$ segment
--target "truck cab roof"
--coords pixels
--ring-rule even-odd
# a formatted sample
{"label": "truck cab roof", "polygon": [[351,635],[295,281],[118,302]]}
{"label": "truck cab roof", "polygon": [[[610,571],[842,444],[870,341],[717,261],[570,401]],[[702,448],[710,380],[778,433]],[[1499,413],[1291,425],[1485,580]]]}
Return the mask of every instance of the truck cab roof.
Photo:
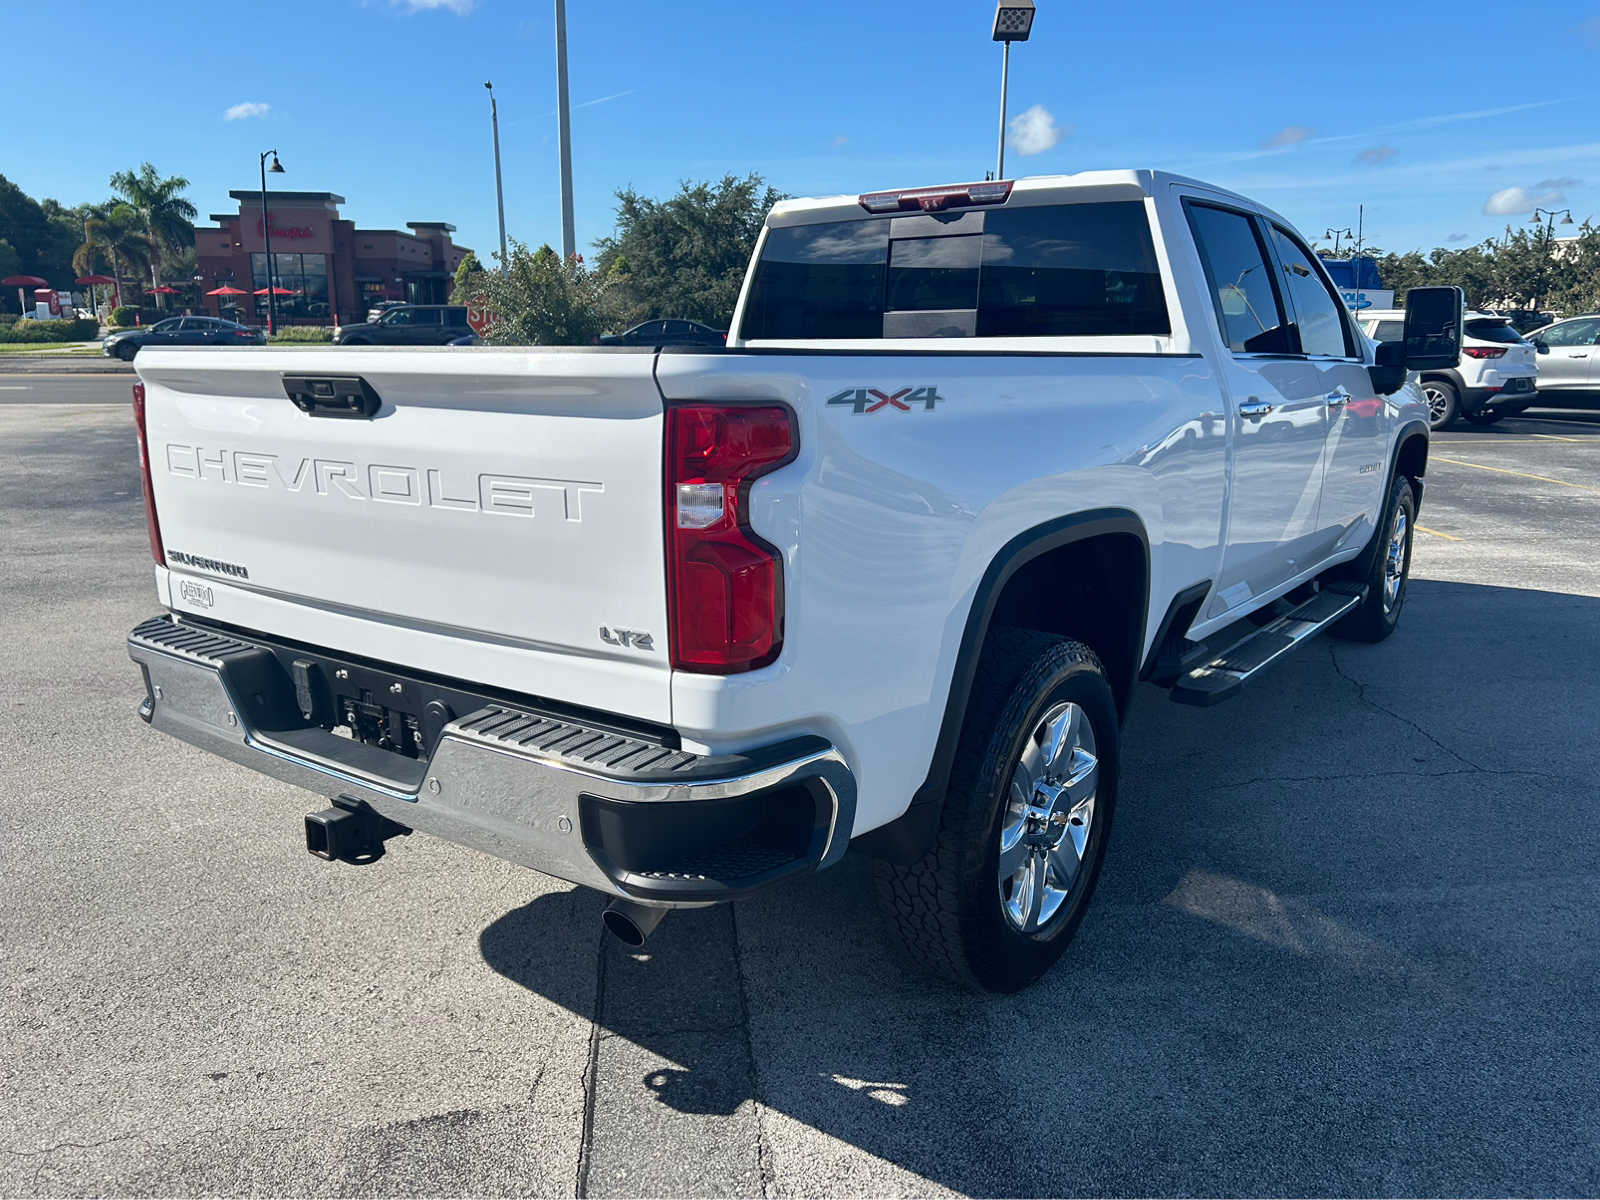
{"label": "truck cab roof", "polygon": [[[1176,173],[1150,169],[1110,169],[1025,177],[1008,181],[1012,187],[1004,205],[1019,206],[1048,203],[1126,200],[1156,196],[1161,190],[1174,185],[1202,190],[1239,208],[1262,213],[1287,224],[1283,217],[1255,201],[1217,185]],[[861,197],[879,192],[822,197],[786,199],[775,204],[766,222],[771,228],[866,216]],[[886,188],[882,192],[917,191],[929,185],[912,185],[902,188]],[[931,186],[958,188],[977,185],[964,182]]]}

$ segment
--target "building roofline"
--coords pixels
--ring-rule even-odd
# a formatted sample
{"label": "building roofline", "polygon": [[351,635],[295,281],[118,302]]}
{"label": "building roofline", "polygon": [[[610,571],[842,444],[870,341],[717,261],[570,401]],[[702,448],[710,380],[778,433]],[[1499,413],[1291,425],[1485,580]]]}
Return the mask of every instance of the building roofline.
{"label": "building roofline", "polygon": [[[323,191],[283,191],[268,189],[267,196],[269,204],[275,200],[282,202],[319,202],[327,204],[341,205],[346,203],[345,197],[335,193]],[[261,189],[230,190],[228,194],[231,198],[244,202],[254,201],[259,204],[261,197]]]}

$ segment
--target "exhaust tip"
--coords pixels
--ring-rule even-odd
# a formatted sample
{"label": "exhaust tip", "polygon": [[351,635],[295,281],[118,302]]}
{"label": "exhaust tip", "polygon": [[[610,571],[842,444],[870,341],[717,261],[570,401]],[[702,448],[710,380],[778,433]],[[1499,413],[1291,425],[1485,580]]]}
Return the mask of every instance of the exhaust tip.
{"label": "exhaust tip", "polygon": [[642,947],[647,939],[669,910],[663,907],[648,906],[621,899],[610,902],[602,915],[602,922],[606,930],[624,945],[630,948]]}

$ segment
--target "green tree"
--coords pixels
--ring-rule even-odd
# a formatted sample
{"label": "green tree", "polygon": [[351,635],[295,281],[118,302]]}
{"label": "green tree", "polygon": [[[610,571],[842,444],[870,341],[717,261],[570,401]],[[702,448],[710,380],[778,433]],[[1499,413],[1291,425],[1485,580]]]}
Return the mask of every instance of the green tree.
{"label": "green tree", "polygon": [[728,327],[752,252],[767,212],[783,196],[756,174],[741,179],[728,174],[719,183],[684,181],[677,194],[663,201],[643,197],[630,188],[618,192],[617,227],[613,236],[599,240],[599,274],[611,279],[618,294],[617,318],[626,325],[657,317],[688,318],[723,328]]}
{"label": "green tree", "polygon": [[449,303],[456,305],[466,305],[482,293],[482,289],[477,277],[485,272],[474,251],[469,251],[457,266]]}
{"label": "green tree", "polygon": [[503,276],[495,271],[479,273],[480,292],[496,319],[485,340],[502,345],[577,345],[594,343],[612,320],[614,299],[610,282],[577,261],[563,262],[548,244],[531,253],[523,243],[511,242],[508,273]]}
{"label": "green tree", "polygon": [[151,163],[144,162],[138,172],[124,171],[113,174],[110,180],[111,187],[138,215],[149,250],[149,269],[153,286],[159,286],[164,259],[184,247],[193,245],[197,208],[182,194],[189,186],[188,179],[180,176],[162,177]]}
{"label": "green tree", "polygon": [[101,204],[86,206],[88,215],[84,227],[84,240],[73,256],[72,265],[77,276],[102,273],[102,263],[110,266],[112,275],[117,281],[118,303],[125,302],[127,294],[122,286],[126,273],[135,273],[145,268],[148,245],[140,229],[139,215],[126,203],[109,201]]}

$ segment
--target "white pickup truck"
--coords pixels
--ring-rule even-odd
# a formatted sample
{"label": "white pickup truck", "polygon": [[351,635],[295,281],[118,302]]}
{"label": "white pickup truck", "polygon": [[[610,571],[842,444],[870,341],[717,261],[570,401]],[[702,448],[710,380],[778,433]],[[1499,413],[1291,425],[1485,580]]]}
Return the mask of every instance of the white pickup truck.
{"label": "white pickup truck", "polygon": [[1015,990],[1044,972],[1069,941],[1094,887],[1118,791],[1119,726],[1135,684],[1148,680],[1197,705],[1226,699],[1275,659],[1329,625],[1366,641],[1386,637],[1400,615],[1428,447],[1428,412],[1405,372],[1457,361],[1462,303],[1454,288],[1412,291],[1405,340],[1376,346],[1358,330],[1311,250],[1282,217],[1242,197],[1183,177],[1131,170],[783,202],[767,218],[725,348],[151,349],[138,357],[134,397],[161,614],[137,626],[128,643],[148,691],[140,712],[153,727],[332,801],[305,821],[308,849],[328,859],[372,859],[392,835],[422,830],[611,895],[606,925],[637,944],[671,908],[724,901],[837,862],[851,844],[877,858],[881,894],[916,959],[969,985]]}

